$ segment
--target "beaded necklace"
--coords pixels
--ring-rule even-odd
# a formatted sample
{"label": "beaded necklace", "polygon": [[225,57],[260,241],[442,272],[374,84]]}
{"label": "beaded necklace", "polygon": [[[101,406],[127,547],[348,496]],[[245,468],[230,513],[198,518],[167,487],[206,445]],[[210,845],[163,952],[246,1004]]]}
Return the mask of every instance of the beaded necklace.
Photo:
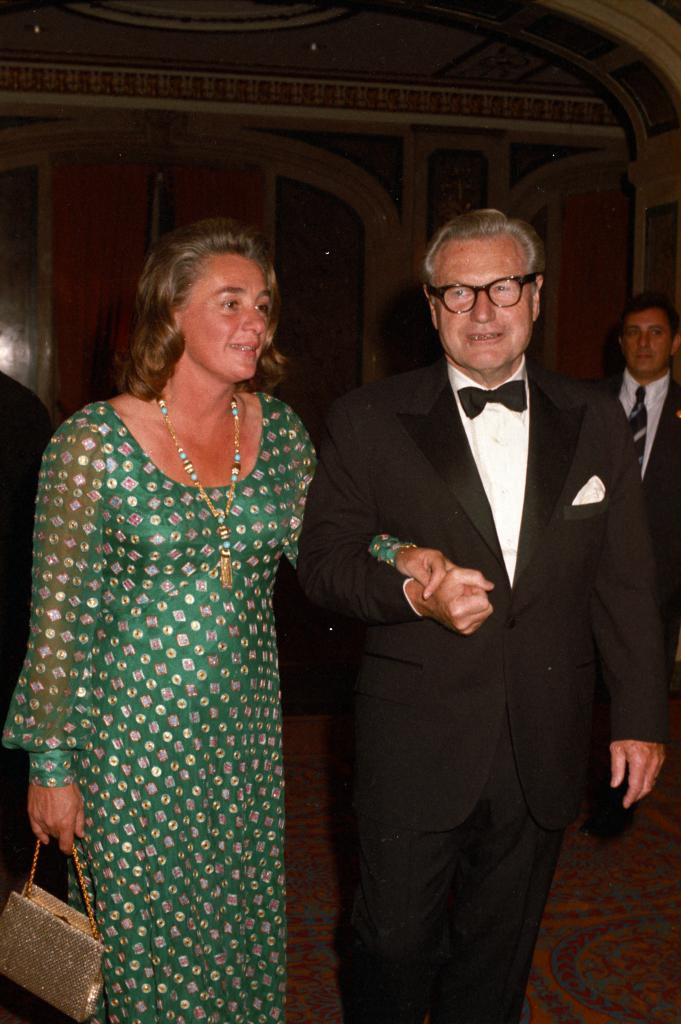
{"label": "beaded necklace", "polygon": [[174,444],[185,471],[198,490],[201,497],[217,521],[217,531],[220,538],[220,552],[219,571],[221,585],[228,588],[232,586],[232,573],[230,531],[227,521],[230,513],[241,468],[239,411],[236,399],[232,399],[230,408],[234,423],[234,452],[230,484],[224,512],[214,505],[200,480],[192,462],[179,442],[171,420],[166,402],[160,398],[156,400],[162,414],[164,422]]}

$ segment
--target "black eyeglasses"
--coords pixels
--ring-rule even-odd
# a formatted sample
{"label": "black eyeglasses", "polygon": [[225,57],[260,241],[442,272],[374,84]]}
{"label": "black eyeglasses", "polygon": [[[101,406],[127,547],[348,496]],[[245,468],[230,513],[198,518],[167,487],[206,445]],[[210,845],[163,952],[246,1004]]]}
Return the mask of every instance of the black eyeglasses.
{"label": "black eyeglasses", "polygon": [[537,271],[524,275],[515,275],[495,280],[485,285],[477,286],[460,283],[449,284],[441,286],[426,284],[426,290],[428,295],[436,297],[442,302],[446,309],[453,313],[462,314],[471,311],[474,307],[480,292],[484,292],[492,303],[496,306],[502,308],[512,307],[519,302],[524,285],[535,281],[538,275]]}

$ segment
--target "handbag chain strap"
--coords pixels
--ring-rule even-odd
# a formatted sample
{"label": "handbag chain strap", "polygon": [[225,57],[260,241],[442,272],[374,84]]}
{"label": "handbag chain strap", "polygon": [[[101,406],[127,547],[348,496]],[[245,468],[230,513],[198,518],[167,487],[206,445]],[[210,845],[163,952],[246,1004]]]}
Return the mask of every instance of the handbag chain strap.
{"label": "handbag chain strap", "polygon": [[[97,927],[90,899],[85,882],[80,861],[74,844],[72,850],[72,854],[77,877],[81,893],[84,901],[93,938],[100,941],[101,937]],[[37,839],[29,877],[25,889],[25,896],[30,899],[40,851],[42,845],[41,840]]]}

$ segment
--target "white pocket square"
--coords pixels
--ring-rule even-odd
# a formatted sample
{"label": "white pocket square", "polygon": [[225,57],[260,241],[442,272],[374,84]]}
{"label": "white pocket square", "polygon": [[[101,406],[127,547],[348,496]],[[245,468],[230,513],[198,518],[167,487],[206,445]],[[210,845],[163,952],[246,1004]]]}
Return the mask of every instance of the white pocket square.
{"label": "white pocket square", "polygon": [[605,487],[601,479],[597,476],[592,476],[579,491],[572,502],[573,506],[583,505],[601,502],[605,496]]}

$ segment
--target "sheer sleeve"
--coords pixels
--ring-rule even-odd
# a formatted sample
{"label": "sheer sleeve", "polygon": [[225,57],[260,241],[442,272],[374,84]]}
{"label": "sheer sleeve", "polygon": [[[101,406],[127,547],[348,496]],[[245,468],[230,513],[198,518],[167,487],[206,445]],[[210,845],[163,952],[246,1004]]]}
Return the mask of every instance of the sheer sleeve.
{"label": "sheer sleeve", "polygon": [[21,675],[13,696],[3,736],[5,746],[25,749],[30,755],[32,781],[45,786],[63,786],[73,781],[78,750],[82,749],[91,731],[92,684],[91,671],[92,650],[99,607],[103,562],[101,496],[107,468],[102,433],[86,409],[65,422],[51,441],[43,457],[38,492],[34,536],[32,603],[29,643]]}
{"label": "sheer sleeve", "polygon": [[289,410],[290,427],[289,432],[291,443],[289,454],[292,477],[292,486],[294,490],[293,506],[290,522],[290,528],[284,542],[284,551],[288,560],[295,568],[297,560],[299,538],[302,527],[302,518],[308,489],[311,482],[316,464],[316,455],[314,447],[305,427],[297,415]]}
{"label": "sheer sleeve", "polygon": [[373,557],[394,567],[396,555],[399,550],[408,543],[385,533],[375,535],[372,539],[369,545],[369,552]]}

